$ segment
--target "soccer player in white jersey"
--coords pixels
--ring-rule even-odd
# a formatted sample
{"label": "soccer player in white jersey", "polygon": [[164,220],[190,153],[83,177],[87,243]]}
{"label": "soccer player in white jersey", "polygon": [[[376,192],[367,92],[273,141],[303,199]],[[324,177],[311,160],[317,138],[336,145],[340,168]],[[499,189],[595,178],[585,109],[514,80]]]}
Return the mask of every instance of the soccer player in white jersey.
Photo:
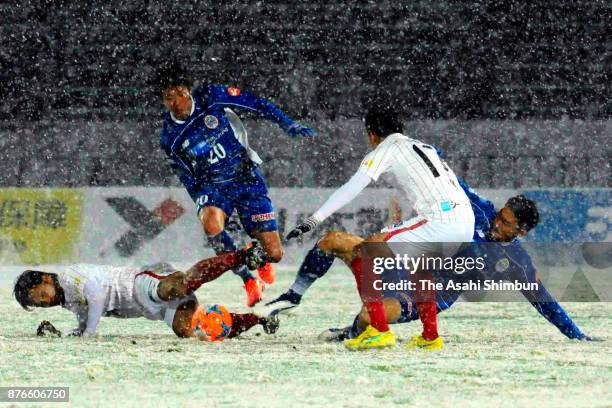
{"label": "soccer player in white jersey", "polygon": [[[19,304],[28,311],[30,307],[47,307],[60,306],[76,314],[78,325],[76,329],[60,332],[51,323],[44,321],[39,327],[38,333],[50,332],[57,335],[84,336],[95,335],[101,316],[128,318],[144,317],[150,320],[163,320],[180,337],[191,337],[198,334],[192,329],[192,318],[200,306],[193,292],[203,284],[217,278],[230,269],[246,261],[252,270],[265,263],[263,253],[257,248],[224,254],[198,262],[184,273],[164,262],[142,267],[118,267],[106,265],[79,264],[66,267],[60,273],[26,270],[15,280],[14,295]],[[260,323],[267,333],[274,333],[279,326],[276,318],[260,317],[252,313],[244,314],[232,314],[232,327],[228,337],[232,337]]]}
{"label": "soccer player in white jersey", "polygon": [[[337,190],[314,214],[288,234],[288,239],[297,237],[313,229],[326,218],[348,203],[373,181],[377,180],[382,173],[391,172],[400,186],[413,199],[417,217],[386,228],[380,233],[365,239],[344,232],[330,232],[318,243],[318,247],[325,252],[341,258],[353,271],[361,298],[369,313],[371,325],[358,337],[345,342],[347,348],[355,350],[390,347],[395,345],[395,338],[388,325],[384,313],[381,294],[372,288],[374,278],[372,269],[362,266],[363,260],[378,257],[391,257],[393,253],[415,257],[426,255],[438,255],[451,256],[458,250],[461,242],[471,242],[474,225],[474,216],[470,202],[449,166],[440,159],[433,147],[402,134],[403,128],[397,114],[390,107],[374,107],[368,111],[365,121],[368,138],[373,149],[363,160],[358,170],[349,181]],[[417,306],[424,329],[422,335],[414,337],[408,346],[432,349],[443,348],[443,343],[437,332],[435,294],[430,290],[422,290],[417,284]],[[431,271],[420,270],[413,276],[416,282],[422,279],[431,279]]]}

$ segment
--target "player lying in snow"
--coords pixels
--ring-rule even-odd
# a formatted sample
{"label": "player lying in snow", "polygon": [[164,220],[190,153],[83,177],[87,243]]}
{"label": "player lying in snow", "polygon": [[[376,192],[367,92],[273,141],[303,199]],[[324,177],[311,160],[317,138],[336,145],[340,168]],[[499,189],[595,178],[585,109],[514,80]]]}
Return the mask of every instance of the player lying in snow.
{"label": "player lying in snow", "polygon": [[[492,202],[478,196],[463,180],[459,179],[461,185],[470,199],[475,215],[474,243],[455,256],[475,258],[486,254],[486,270],[460,275],[447,271],[433,273],[434,281],[442,283],[445,288],[448,281],[488,279],[538,283],[538,290],[522,292],[538,312],[570,339],[593,340],[589,337],[584,335],[555,299],[546,289],[539,279],[536,270],[528,253],[516,238],[525,234],[538,223],[539,218],[535,203],[521,195],[510,199],[498,213]],[[330,232],[310,250],[300,268],[295,281],[291,288],[268,305],[274,308],[273,315],[298,306],[306,290],[329,270],[335,257],[328,254],[333,249],[352,241],[360,242],[360,238],[348,234]],[[392,323],[403,323],[419,319],[418,312],[410,293],[401,291],[385,293],[384,306],[388,321]],[[353,325],[343,329],[331,329],[323,334],[325,338],[339,340],[353,338],[359,335],[368,324],[369,320],[367,311],[363,310],[355,319]],[[462,290],[448,290],[436,292],[437,312],[449,309],[461,294]]]}
{"label": "player lying in snow", "polygon": [[[144,317],[150,320],[164,320],[178,337],[191,337],[195,335],[192,325],[192,318],[200,306],[193,292],[205,283],[214,280],[230,269],[246,263],[252,270],[264,263],[262,249],[256,246],[249,249],[221,255],[198,262],[183,273],[166,262],[140,268],[82,264],[70,266],[58,274],[40,271],[26,270],[18,278],[14,287],[14,295],[19,304],[28,311],[30,307],[47,307],[60,306],[76,314],[78,325],[76,329],[60,332],[48,322],[43,322],[39,327],[39,334],[46,331],[61,335],[78,336],[95,335],[101,316],[128,318]],[[274,333],[278,327],[278,319],[271,317],[261,317],[252,313],[242,314],[232,314],[232,328],[228,337],[234,337],[256,325],[262,325],[266,334]]]}

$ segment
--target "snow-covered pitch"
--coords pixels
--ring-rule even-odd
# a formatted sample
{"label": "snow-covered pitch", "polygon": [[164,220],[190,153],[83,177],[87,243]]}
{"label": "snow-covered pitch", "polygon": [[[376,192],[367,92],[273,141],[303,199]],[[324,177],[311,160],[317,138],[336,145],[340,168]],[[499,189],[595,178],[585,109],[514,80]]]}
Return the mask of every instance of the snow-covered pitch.
{"label": "snow-covered pitch", "polygon": [[[562,407],[612,407],[612,303],[567,303],[563,304],[585,333],[605,339],[602,343],[569,341],[526,303],[461,303],[438,316],[446,348],[435,352],[405,350],[402,345],[393,350],[358,353],[346,351],[342,345],[319,342],[316,337],[325,328],[350,324],[359,305],[354,283],[346,269],[338,267],[311,288],[296,316],[284,319],[277,335],[267,336],[258,327],[236,339],[217,344],[177,339],[163,323],[137,319],[102,318],[98,338],[39,338],[35,333],[39,321],[48,319],[61,329],[75,325],[74,315],[59,308],[24,312],[12,298],[11,285],[20,268],[3,266],[0,270],[0,386],[69,386],[71,406],[173,407],[296,406],[411,406]],[[197,292],[201,302],[222,304],[234,311],[246,311],[240,279],[230,273]],[[269,300],[288,287],[295,274],[291,269],[280,269],[278,282],[264,293]],[[393,327],[402,342],[419,332],[420,324],[416,322]]]}

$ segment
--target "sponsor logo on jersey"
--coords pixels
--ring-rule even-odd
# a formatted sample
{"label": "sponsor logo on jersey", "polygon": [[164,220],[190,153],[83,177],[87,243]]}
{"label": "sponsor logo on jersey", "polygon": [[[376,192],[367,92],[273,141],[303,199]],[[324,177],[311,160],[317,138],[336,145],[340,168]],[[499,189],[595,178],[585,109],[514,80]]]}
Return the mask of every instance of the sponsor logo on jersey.
{"label": "sponsor logo on jersey", "polygon": [[235,97],[240,95],[241,92],[240,89],[239,89],[235,87],[229,87],[227,90],[228,94]]}
{"label": "sponsor logo on jersey", "polygon": [[206,126],[210,129],[214,129],[218,127],[219,126],[219,122],[218,118],[212,115],[206,115],[204,119],[204,122]]}
{"label": "sponsor logo on jersey", "polygon": [[495,270],[498,272],[503,272],[508,269],[509,265],[510,267],[510,262],[508,258],[503,258],[499,260],[498,260],[495,265]]}
{"label": "sponsor logo on jersey", "polygon": [[458,206],[459,204],[453,201],[447,200],[440,202],[440,207],[442,212],[447,212],[452,210]]}
{"label": "sponsor logo on jersey", "polygon": [[446,200],[448,201],[441,201],[440,203],[440,207],[442,212],[447,212],[452,210],[453,206],[451,202],[451,201]]}
{"label": "sponsor logo on jersey", "polygon": [[275,219],[275,215],[274,212],[269,212],[271,213],[268,213],[252,215],[251,218],[252,221],[257,222],[267,221]]}

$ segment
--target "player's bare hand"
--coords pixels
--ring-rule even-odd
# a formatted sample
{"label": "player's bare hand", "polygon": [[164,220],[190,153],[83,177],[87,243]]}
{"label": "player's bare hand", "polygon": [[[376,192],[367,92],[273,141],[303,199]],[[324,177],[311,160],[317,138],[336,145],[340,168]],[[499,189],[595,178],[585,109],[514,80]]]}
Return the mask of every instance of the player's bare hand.
{"label": "player's bare hand", "polygon": [[290,231],[286,237],[287,240],[292,240],[290,239],[296,238],[312,230],[317,226],[318,222],[311,217],[310,217]]}
{"label": "player's bare hand", "polygon": [[37,336],[43,336],[50,335],[58,337],[61,337],[62,334],[59,330],[55,328],[51,322],[45,320],[40,323],[38,327],[36,332]]}

